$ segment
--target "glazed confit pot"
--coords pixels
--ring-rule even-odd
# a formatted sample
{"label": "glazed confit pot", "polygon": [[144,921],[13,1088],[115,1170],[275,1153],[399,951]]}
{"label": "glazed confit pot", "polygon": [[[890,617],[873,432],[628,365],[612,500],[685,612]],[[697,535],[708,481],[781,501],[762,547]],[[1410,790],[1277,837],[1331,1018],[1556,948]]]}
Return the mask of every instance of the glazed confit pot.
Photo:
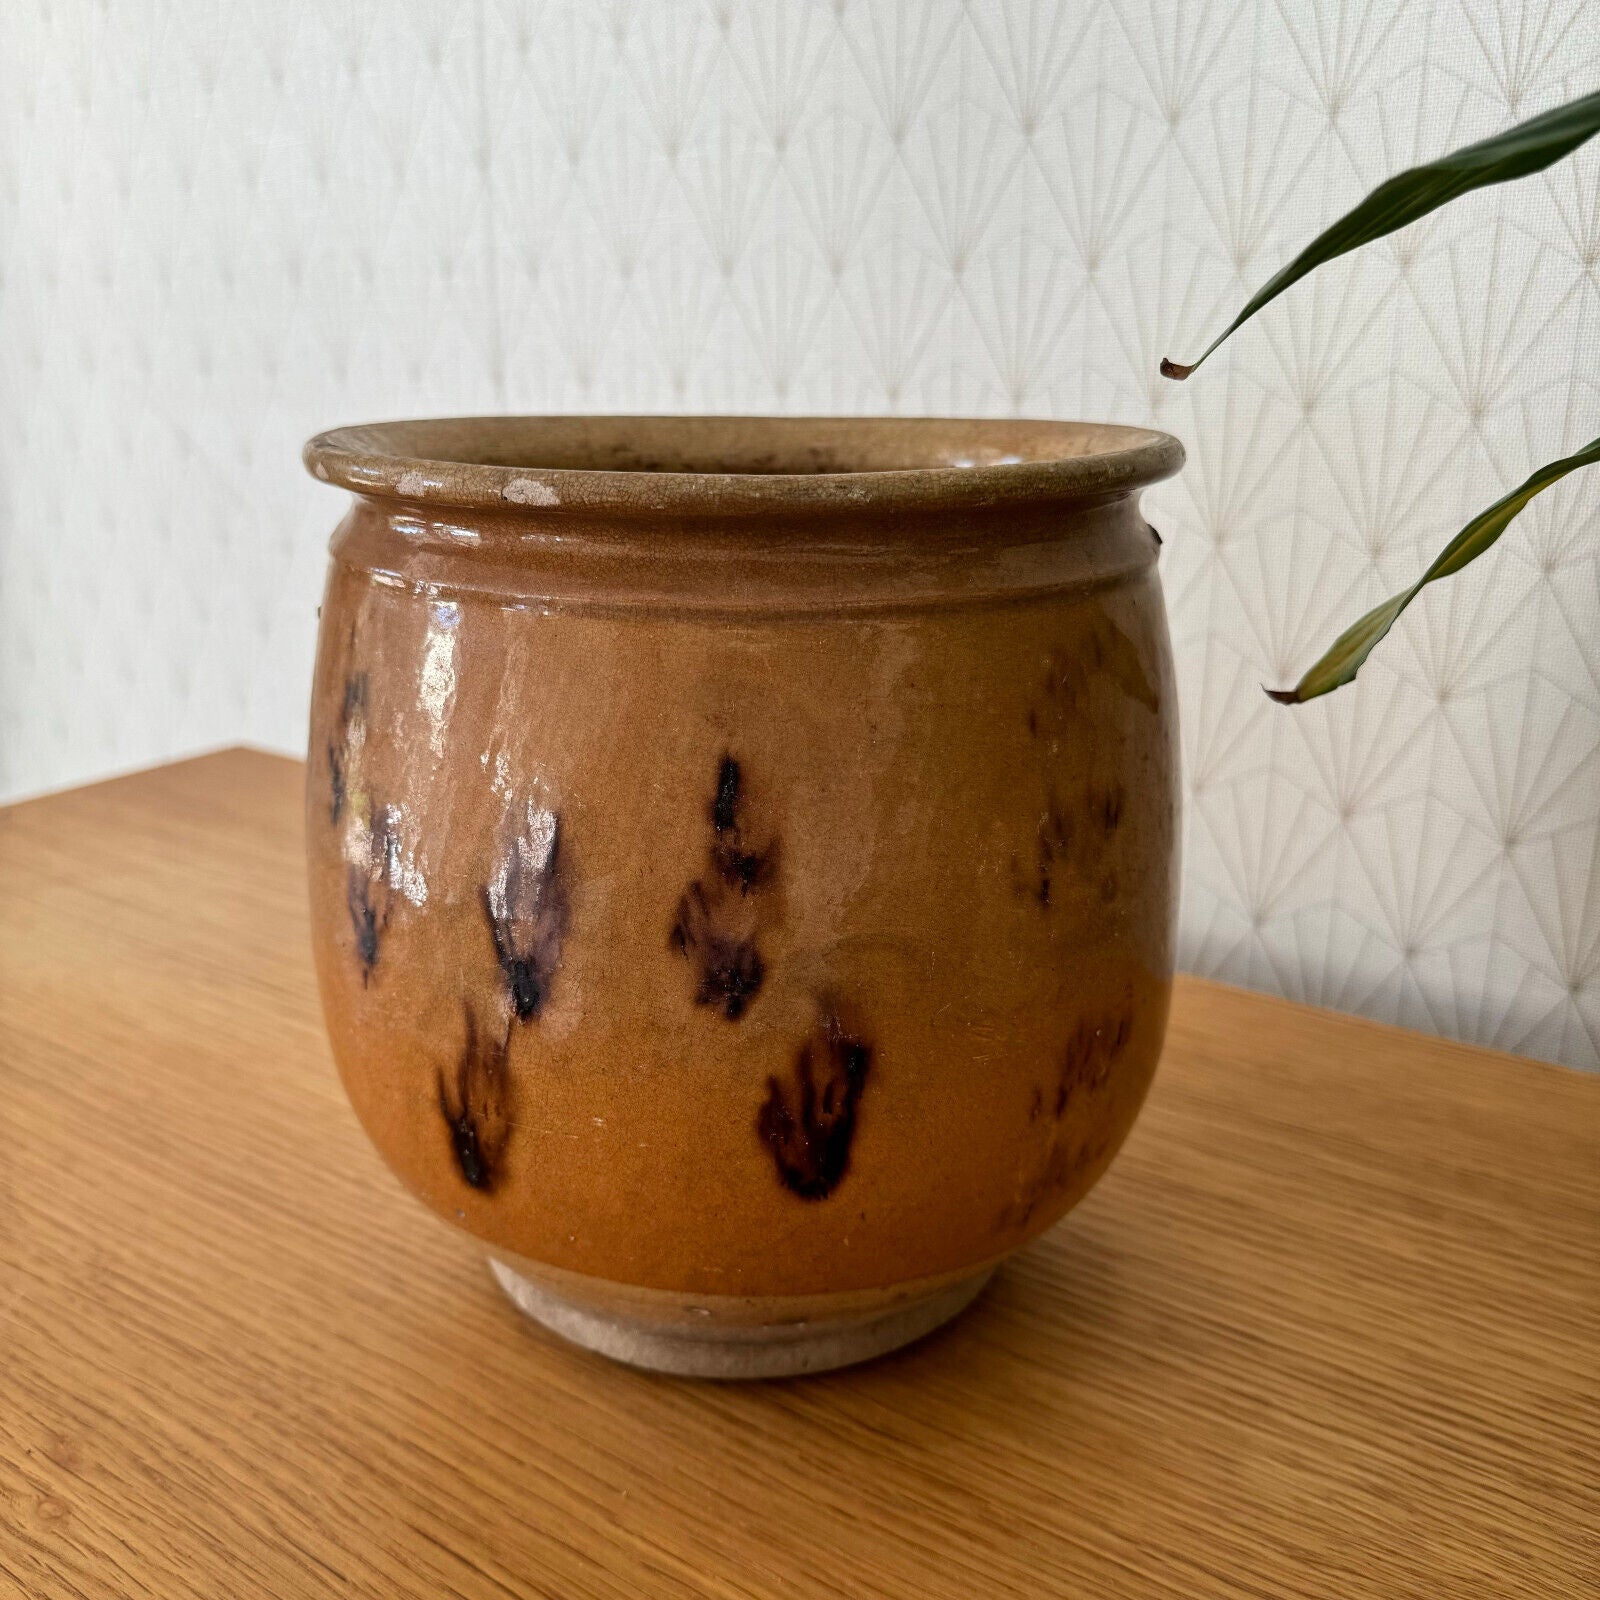
{"label": "glazed confit pot", "polygon": [[307,816],[315,958],[333,1052],[358,1118],[394,1171],[428,1206],[482,1241],[499,1282],[522,1309],[566,1338],[639,1366],[703,1376],[768,1376],[837,1367],[915,1339],[967,1305],[1002,1259],[1057,1220],[1103,1173],[1138,1114],[1163,1042],[1173,964],[1178,824],[1176,709],[1154,531],[1139,513],[1138,489],[1179,469],[1182,447],[1167,435],[1128,427],[1023,421],[583,417],[454,419],[335,429],[306,446],[310,471],[357,496],[332,541],[313,697]]}

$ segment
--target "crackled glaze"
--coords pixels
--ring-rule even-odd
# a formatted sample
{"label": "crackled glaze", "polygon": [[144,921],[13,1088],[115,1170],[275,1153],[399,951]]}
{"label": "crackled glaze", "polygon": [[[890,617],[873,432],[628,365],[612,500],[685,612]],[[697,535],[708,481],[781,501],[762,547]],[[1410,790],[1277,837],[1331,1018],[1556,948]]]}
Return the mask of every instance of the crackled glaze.
{"label": "crackled glaze", "polygon": [[307,819],[317,964],[336,1058],[357,1114],[403,1181],[530,1281],[540,1272],[591,1307],[636,1296],[692,1296],[716,1322],[735,1304],[803,1315],[835,1302],[869,1317],[874,1295],[968,1281],[1061,1215],[1099,1177],[1133,1122],[1160,1050],[1170,981],[1176,860],[1175,710],[1154,540],[1136,492],[1182,459],[1165,435],[1077,424],[713,419],[472,419],[342,430],[307,447],[312,469],[359,496],[334,539],[314,691]]}

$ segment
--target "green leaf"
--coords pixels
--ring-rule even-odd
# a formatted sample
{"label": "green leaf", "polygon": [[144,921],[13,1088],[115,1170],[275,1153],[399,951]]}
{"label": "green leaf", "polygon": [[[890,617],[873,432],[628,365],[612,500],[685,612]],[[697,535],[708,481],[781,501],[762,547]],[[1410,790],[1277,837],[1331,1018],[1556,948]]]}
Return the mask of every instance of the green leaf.
{"label": "green leaf", "polygon": [[1415,584],[1368,612],[1343,634],[1291,690],[1266,690],[1270,698],[1285,704],[1299,704],[1325,694],[1353,680],[1369,654],[1423,587],[1438,579],[1455,574],[1491,547],[1510,523],[1536,495],[1571,472],[1584,466],[1600,464],[1600,437],[1577,452],[1539,468],[1525,482],[1469,521],[1433,562]]}
{"label": "green leaf", "polygon": [[1600,131],[1600,94],[1599,90],[1427,164],[1399,173],[1378,186],[1358,205],[1319,236],[1261,288],[1217,339],[1192,363],[1185,365],[1163,358],[1160,370],[1168,378],[1185,380],[1238,328],[1295,282],[1325,262],[1400,229],[1468,191],[1534,174],[1561,159]]}

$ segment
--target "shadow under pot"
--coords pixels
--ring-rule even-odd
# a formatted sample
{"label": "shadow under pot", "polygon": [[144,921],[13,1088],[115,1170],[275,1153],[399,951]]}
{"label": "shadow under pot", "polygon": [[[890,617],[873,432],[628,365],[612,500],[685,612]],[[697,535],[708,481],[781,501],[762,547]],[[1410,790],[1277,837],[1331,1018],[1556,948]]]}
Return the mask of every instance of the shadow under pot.
{"label": "shadow under pot", "polygon": [[644,1368],[722,1378],[812,1372],[876,1355],[924,1334],[970,1302],[999,1262],[1062,1216],[1105,1171],[1140,1109],[1163,1041],[1173,962],[1177,817],[1175,696],[1154,536],[1137,492],[1182,464],[1175,439],[1133,427],[1017,421],[586,417],[456,419],[335,429],[306,446],[310,471],[356,496],[332,543],[312,702],[307,829],[316,964],[332,1048],[354,1109],[389,1165],[423,1202],[479,1240],[512,1300],[565,1338]]}

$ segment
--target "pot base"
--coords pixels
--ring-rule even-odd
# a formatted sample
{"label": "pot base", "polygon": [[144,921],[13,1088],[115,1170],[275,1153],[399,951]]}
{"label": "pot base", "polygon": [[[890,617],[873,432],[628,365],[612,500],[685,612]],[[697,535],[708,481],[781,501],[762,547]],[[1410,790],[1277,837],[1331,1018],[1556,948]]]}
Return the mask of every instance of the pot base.
{"label": "pot base", "polygon": [[489,1267],[500,1286],[523,1313],[567,1341],[638,1369],[689,1377],[724,1380],[778,1378],[828,1371],[871,1359],[916,1341],[956,1316],[977,1297],[995,1271],[992,1263],[964,1278],[911,1298],[886,1295],[877,1306],[834,1315],[763,1322],[719,1322],[708,1308],[696,1325],[609,1307],[601,1309],[536,1282],[493,1257]]}

